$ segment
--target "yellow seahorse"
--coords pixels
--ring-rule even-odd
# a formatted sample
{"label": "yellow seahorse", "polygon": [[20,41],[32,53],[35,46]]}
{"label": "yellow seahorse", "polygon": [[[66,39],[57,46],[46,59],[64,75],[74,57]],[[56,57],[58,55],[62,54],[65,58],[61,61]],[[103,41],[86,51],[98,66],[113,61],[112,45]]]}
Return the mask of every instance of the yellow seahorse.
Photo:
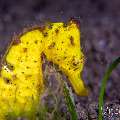
{"label": "yellow seahorse", "polygon": [[2,62],[1,60],[0,83],[0,120],[5,119],[5,116],[11,112],[15,113],[15,115],[19,115],[23,112],[27,114],[33,109],[33,106],[37,106],[41,94],[44,90],[44,83],[42,71],[42,55],[45,55],[48,60],[53,62],[53,63],[58,65],[60,70],[67,76],[75,92],[79,95],[85,95],[87,92],[80,75],[83,68],[84,62],[84,56],[81,50],[80,41],[80,33],[79,29],[77,25],[74,21],[70,21],[69,23],[65,25],[65,24],[61,22],[55,23],[51,23],[47,25],[41,27],[37,27],[27,31],[16,37],[14,37],[14,39],[8,50],[4,56]]}

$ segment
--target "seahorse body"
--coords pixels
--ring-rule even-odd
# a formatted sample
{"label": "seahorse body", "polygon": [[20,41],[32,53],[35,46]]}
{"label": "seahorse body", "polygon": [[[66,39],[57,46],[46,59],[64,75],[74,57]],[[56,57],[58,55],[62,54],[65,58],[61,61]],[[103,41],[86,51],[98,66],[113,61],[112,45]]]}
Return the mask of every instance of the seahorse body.
{"label": "seahorse body", "polygon": [[44,82],[42,72],[42,54],[46,55],[46,58],[59,66],[59,69],[67,76],[73,88],[78,95],[82,95],[86,94],[86,90],[80,76],[80,74],[83,68],[84,62],[84,56],[81,50],[80,43],[80,32],[75,22],[71,21],[65,26],[63,22],[59,23],[52,23],[49,25],[44,26],[46,27],[38,27],[30,30],[20,35],[14,40],[13,41],[10,47],[5,55],[1,64],[0,88],[0,120],[4,120],[6,115],[12,112],[19,116],[23,112],[27,114],[34,109],[36,109],[36,107],[39,101],[40,96],[44,90]]}

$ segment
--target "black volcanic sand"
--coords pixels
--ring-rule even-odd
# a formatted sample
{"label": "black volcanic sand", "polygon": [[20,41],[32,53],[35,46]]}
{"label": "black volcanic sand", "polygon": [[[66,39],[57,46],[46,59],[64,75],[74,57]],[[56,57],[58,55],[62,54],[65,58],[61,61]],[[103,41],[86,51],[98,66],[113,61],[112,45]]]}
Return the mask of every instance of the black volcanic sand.
{"label": "black volcanic sand", "polygon": [[[107,67],[116,57],[120,56],[120,1],[118,0],[111,1],[107,0],[67,0],[35,0],[37,1],[29,0],[23,0],[19,1],[13,0],[0,0],[0,54],[2,55],[10,42],[12,36],[20,32],[23,28],[37,24],[46,22],[67,21],[72,17],[80,21],[81,35],[81,40],[82,48],[86,57],[86,61],[82,77],[83,77],[85,83],[89,90],[89,96],[85,97],[81,97],[74,94],[75,102],[77,110],[79,116],[79,120],[97,120],[98,110],[98,100],[99,92],[101,84],[101,80]],[[104,120],[119,120],[120,118],[120,81],[119,83],[120,77],[120,66],[115,70],[114,70],[108,82],[105,94]],[[119,110],[119,115],[118,113]]]}

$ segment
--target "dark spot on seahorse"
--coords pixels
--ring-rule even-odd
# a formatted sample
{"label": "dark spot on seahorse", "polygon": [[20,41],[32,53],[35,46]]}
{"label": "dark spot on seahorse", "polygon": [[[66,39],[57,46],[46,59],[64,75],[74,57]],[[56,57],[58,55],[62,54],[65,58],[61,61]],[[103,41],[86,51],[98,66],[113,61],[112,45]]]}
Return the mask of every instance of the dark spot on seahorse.
{"label": "dark spot on seahorse", "polygon": [[26,42],[26,44],[29,44],[29,42]]}
{"label": "dark spot on seahorse", "polygon": [[21,43],[21,40],[16,37],[13,38],[13,43],[11,44],[16,45],[17,45]]}
{"label": "dark spot on seahorse", "polygon": [[67,57],[64,57],[65,60]]}
{"label": "dark spot on seahorse", "polygon": [[8,78],[3,78],[5,83],[8,84],[12,83],[10,82],[12,81]]}
{"label": "dark spot on seahorse", "polygon": [[62,70],[58,69],[60,70],[56,70],[62,75],[63,74]]}
{"label": "dark spot on seahorse", "polygon": [[73,66],[77,66],[79,63],[80,62],[73,62]]}
{"label": "dark spot on seahorse", "polygon": [[33,76],[29,74],[25,76],[25,78],[26,80],[32,77]]}
{"label": "dark spot on seahorse", "polygon": [[51,49],[55,47],[55,42],[52,42],[51,45],[48,46],[48,49]]}
{"label": "dark spot on seahorse", "polygon": [[56,60],[59,62],[60,60],[61,59]]}
{"label": "dark spot on seahorse", "polygon": [[26,88],[29,89],[28,85]]}
{"label": "dark spot on seahorse", "polygon": [[70,77],[66,76],[67,79]]}
{"label": "dark spot on seahorse", "polygon": [[75,68],[74,71],[75,71],[79,68]]}
{"label": "dark spot on seahorse", "polygon": [[34,43],[37,44],[38,43],[38,39],[37,41],[36,39]]}
{"label": "dark spot on seahorse", "polygon": [[47,37],[48,35],[47,31],[46,33],[45,31],[43,34],[44,37]]}
{"label": "dark spot on seahorse", "polygon": [[73,66],[77,66],[80,62],[75,60],[75,56],[73,56],[72,62]]}
{"label": "dark spot on seahorse", "polygon": [[32,84],[34,85],[36,83],[33,82]]}
{"label": "dark spot on seahorse", "polygon": [[63,27],[67,27],[67,23],[65,23],[64,22]]}
{"label": "dark spot on seahorse", "polygon": [[51,22],[48,26],[48,29],[52,29],[53,25]]}
{"label": "dark spot on seahorse", "polygon": [[26,68],[29,69],[31,67],[27,66]]}
{"label": "dark spot on seahorse", "polygon": [[23,48],[23,52],[27,52],[27,48]]}
{"label": "dark spot on seahorse", "polygon": [[17,78],[17,76],[16,75],[12,75],[13,80],[16,80]]}
{"label": "dark spot on seahorse", "polygon": [[70,36],[70,41],[71,45],[75,45],[73,36]]}
{"label": "dark spot on seahorse", "polygon": [[59,33],[59,29],[56,29],[55,32],[57,35]]}
{"label": "dark spot on seahorse", "polygon": [[45,30],[45,26],[41,26],[43,27],[39,27],[39,31],[42,32]]}
{"label": "dark spot on seahorse", "polygon": [[45,56],[44,52],[41,53],[41,58],[42,62],[44,62],[46,58],[46,54]]}
{"label": "dark spot on seahorse", "polygon": [[34,64],[35,63],[38,61],[34,60]]}

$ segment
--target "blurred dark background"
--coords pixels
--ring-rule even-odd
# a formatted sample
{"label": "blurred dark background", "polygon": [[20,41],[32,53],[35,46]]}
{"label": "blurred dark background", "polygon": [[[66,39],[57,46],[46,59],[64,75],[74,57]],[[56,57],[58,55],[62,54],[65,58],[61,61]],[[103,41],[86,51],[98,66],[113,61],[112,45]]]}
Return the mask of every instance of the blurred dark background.
{"label": "blurred dark background", "polygon": [[[68,21],[72,17],[80,21],[81,35],[81,41],[83,50],[86,57],[86,62],[83,73],[83,77],[85,82],[89,89],[90,93],[87,98],[77,97],[76,100],[76,104],[82,103],[85,108],[87,103],[89,104],[94,102],[97,103],[99,93],[99,89],[101,84],[101,80],[108,64],[117,57],[120,56],[120,0],[0,0],[0,54],[2,54],[9,43],[13,34],[19,33],[25,27],[33,25],[50,21],[54,22],[61,21]],[[120,106],[120,67],[118,67],[112,74],[107,85],[105,96],[105,101],[118,101]]]}

